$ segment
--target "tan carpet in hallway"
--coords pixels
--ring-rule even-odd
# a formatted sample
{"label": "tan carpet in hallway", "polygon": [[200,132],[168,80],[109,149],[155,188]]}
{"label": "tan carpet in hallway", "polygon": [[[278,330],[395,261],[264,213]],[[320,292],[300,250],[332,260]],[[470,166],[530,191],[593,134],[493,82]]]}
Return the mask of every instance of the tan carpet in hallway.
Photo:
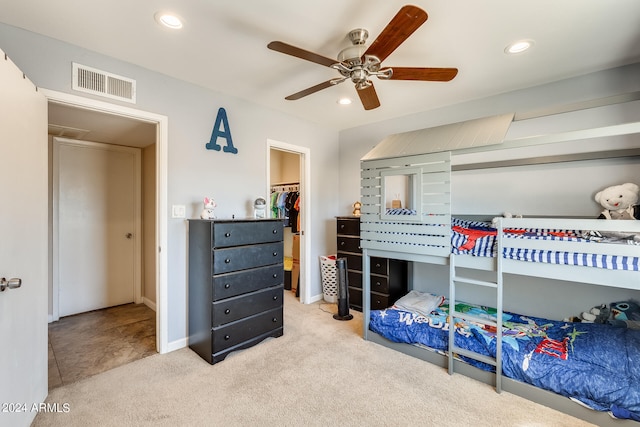
{"label": "tan carpet in hallway", "polygon": [[515,427],[586,426],[590,424],[508,393],[496,394],[493,388],[458,374],[451,376],[442,368],[363,340],[361,336],[362,314],[352,311],[355,320],[342,322],[332,319],[335,304],[298,304],[289,292],[285,292],[285,329],[283,337],[268,340],[252,348],[232,354],[225,361],[211,366],[187,348],[163,355],[157,354],[54,390],[49,395],[47,403],[68,404],[69,413],[40,413],[33,426],[338,426],[504,426]]}

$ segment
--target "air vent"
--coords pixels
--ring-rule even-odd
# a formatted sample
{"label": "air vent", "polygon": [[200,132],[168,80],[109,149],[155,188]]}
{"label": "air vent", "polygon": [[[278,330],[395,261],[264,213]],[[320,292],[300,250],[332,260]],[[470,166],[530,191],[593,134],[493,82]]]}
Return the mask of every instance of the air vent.
{"label": "air vent", "polygon": [[52,124],[50,123],[48,126],[48,134],[52,136],[69,138],[72,139],[81,139],[91,131],[62,125]]}
{"label": "air vent", "polygon": [[89,67],[75,63],[73,63],[72,82],[72,89],[79,91],[132,103],[136,103],[136,81],[131,79]]}

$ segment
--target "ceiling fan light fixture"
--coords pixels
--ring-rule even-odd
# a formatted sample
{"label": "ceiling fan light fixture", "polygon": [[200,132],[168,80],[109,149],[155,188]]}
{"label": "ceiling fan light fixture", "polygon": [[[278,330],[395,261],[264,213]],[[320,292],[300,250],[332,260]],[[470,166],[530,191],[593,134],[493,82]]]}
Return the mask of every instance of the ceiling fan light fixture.
{"label": "ceiling fan light fixture", "polygon": [[512,43],[507,46],[504,50],[506,54],[516,54],[524,52],[533,47],[535,41],[528,39],[524,40],[519,40]]}
{"label": "ceiling fan light fixture", "polygon": [[362,55],[366,52],[367,46],[363,44],[359,45],[353,45],[346,48],[340,51],[337,57],[339,62],[352,63],[356,62],[360,64]]}
{"label": "ceiling fan light fixture", "polygon": [[180,29],[183,27],[183,23],[181,19],[177,15],[165,12],[157,12],[154,16],[155,20],[160,24],[165,27],[172,29]]}

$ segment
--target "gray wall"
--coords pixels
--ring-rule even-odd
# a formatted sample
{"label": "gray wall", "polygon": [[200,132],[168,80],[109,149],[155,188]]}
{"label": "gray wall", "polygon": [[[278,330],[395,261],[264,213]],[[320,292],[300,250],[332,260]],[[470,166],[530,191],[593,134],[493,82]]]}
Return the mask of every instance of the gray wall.
{"label": "gray wall", "polygon": [[[265,192],[267,187],[266,164],[266,140],[270,139],[309,148],[311,155],[311,178],[308,205],[312,206],[311,225],[315,238],[311,245],[312,261],[334,249],[335,231],[329,220],[337,214],[336,190],[338,182],[338,166],[335,160],[338,153],[338,136],[336,132],[254,104],[181,81],[74,46],[0,23],[0,46],[16,64],[37,86],[56,91],[91,97],[71,90],[71,69],[73,62],[135,79],[137,83],[137,102],[135,106],[122,103],[126,106],[167,116],[169,125],[168,170],[168,208],[175,204],[187,206],[187,217],[197,218],[202,208],[202,197],[213,196],[219,204],[215,212],[219,218],[248,216],[254,214],[250,208],[254,199]],[[169,218],[168,231],[168,339],[170,344],[184,339],[187,335],[186,264],[186,222],[174,218],[167,212]],[[209,141],[219,107],[226,109],[234,144],[239,152],[235,155],[205,149],[205,144]],[[311,263],[311,295],[321,295],[322,290],[319,270]]]}
{"label": "gray wall", "polygon": [[[629,181],[640,183],[640,160],[636,158],[577,162],[553,165],[454,172],[452,179],[452,203],[454,214],[484,214],[497,215],[505,211],[531,216],[554,215],[597,217],[600,208],[593,199],[595,192],[606,186]],[[349,213],[353,202],[360,199],[360,159],[380,141],[388,135],[505,113],[523,113],[622,94],[640,91],[640,62],[633,65],[607,70],[553,83],[465,103],[365,126],[340,131],[340,162],[339,209],[341,214]],[[577,314],[598,304],[633,298],[640,300],[640,292],[573,283],[512,276],[506,280],[505,301],[506,309],[529,314],[560,318]],[[517,125],[517,132],[508,133],[507,138],[567,130],[584,129],[609,123],[637,122],[639,118],[640,102],[636,101],[619,107],[604,108],[595,112],[589,111],[551,117]],[[414,264],[413,285],[421,290],[448,295],[448,267],[439,267],[426,264]],[[492,297],[470,289],[463,289],[457,294],[460,298],[491,305]],[[629,137],[631,146],[640,147],[640,133]],[[606,137],[601,143],[604,150],[612,140]]]}

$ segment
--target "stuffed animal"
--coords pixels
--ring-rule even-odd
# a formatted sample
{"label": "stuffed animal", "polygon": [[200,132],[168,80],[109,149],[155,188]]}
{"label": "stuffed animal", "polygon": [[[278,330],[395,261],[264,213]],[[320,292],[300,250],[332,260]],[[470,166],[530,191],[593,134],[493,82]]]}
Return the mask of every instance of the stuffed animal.
{"label": "stuffed animal", "polygon": [[611,186],[599,191],[595,196],[595,201],[599,203],[604,209],[598,218],[601,219],[640,219],[640,206],[638,203],[640,196],[640,187],[633,183],[623,183],[625,184]]}
{"label": "stuffed animal", "polygon": [[509,212],[504,212],[502,216],[498,217],[494,217],[491,222],[493,228],[497,228],[497,222],[499,218],[522,218],[524,217],[520,214],[513,214]]}
{"label": "stuffed animal", "polygon": [[203,202],[204,204],[204,208],[201,213],[200,217],[202,218],[200,219],[215,219],[215,215],[214,210],[217,205],[214,199],[212,198],[205,197]]}
{"label": "stuffed animal", "polygon": [[610,316],[607,322],[614,326],[631,328],[632,329],[640,329],[640,305],[633,301],[623,301],[621,302],[614,302],[610,304]]}
{"label": "stuffed animal", "polygon": [[592,308],[587,312],[583,312],[580,316],[579,321],[583,322],[592,323],[606,323],[609,318],[610,311],[606,304],[602,304]]}
{"label": "stuffed animal", "polygon": [[578,317],[574,317],[568,320],[577,322],[594,323],[607,324],[618,327],[633,329],[640,329],[640,305],[634,301],[629,301],[611,302],[608,307],[605,303],[591,308],[588,312],[584,312]]}

